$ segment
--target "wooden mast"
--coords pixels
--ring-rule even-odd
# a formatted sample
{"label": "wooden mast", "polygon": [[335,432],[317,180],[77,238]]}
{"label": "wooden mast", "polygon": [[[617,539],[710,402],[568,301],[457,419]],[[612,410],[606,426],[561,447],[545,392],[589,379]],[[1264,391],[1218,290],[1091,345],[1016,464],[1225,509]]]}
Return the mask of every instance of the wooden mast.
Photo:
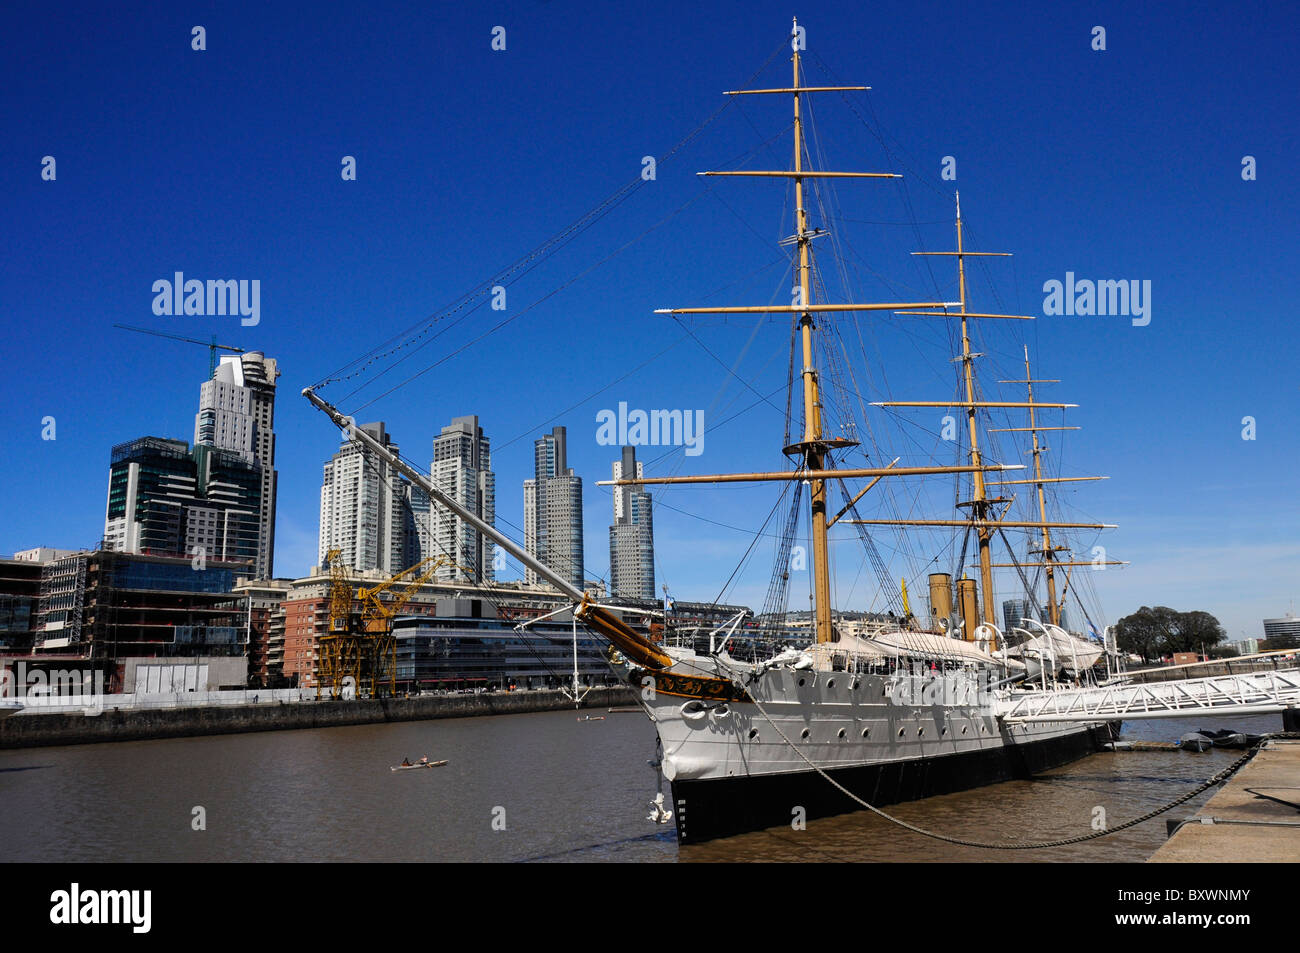
{"label": "wooden mast", "polygon": [[[1045,484],[1103,480],[1109,477],[1102,476],[1044,477],[1041,456],[1049,449],[1040,443],[1039,433],[1043,431],[1064,431],[1081,429],[1076,426],[1043,427],[1037,423],[1036,410],[1042,407],[1060,406],[1035,401],[1033,387],[1034,383],[1047,384],[1060,382],[1054,379],[1033,379],[1027,345],[1024,345],[1024,360],[1026,377],[1022,380],[998,381],[1003,384],[1024,384],[1027,389],[1028,427],[1004,428],[989,432],[1029,432],[1031,436],[1031,451],[1033,458],[1033,477],[1026,479],[992,481],[995,485],[1032,484],[1036,488],[1039,516],[1039,526],[1042,532],[1041,560],[1027,564],[1042,566],[1045,570],[1048,622],[1059,627],[1065,594],[1064,587],[1058,600],[1056,588],[1056,568],[1061,567],[1075,568],[1080,566],[1121,565],[1120,561],[1104,561],[1081,562],[1057,559],[1057,552],[1069,552],[1069,546],[1053,544],[1050,529],[1067,527],[1071,524],[1047,521]],[[1097,527],[1079,527],[1076,523],[1076,528],[1101,528]],[[998,566],[1016,566],[1012,563]]]}
{"label": "wooden mast", "polygon": [[1042,530],[1042,555],[1044,562],[1048,604],[1049,621],[1053,625],[1060,626],[1060,609],[1057,601],[1054,564],[1055,550],[1052,545],[1050,528],[1047,524],[1046,501],[1041,460],[1042,449],[1039,441],[1033,395],[1033,381],[1026,344],[1024,348],[1026,375],[1027,398],[1029,405],[1029,423],[1032,439],[1033,465],[1040,519],[1043,523]]}
{"label": "wooden mast", "polygon": [[[816,312],[861,311],[948,307],[950,303],[936,302],[892,305],[884,304],[815,304],[812,300],[811,263],[811,240],[805,197],[804,178],[899,178],[895,173],[849,173],[805,170],[803,164],[804,139],[801,100],[802,93],[862,89],[867,87],[801,87],[797,18],[792,25],[792,85],[788,88],[727,91],[727,95],[791,94],[793,98],[794,171],[733,171],[701,173],[720,176],[792,178],[795,190],[795,241],[798,251],[798,300],[792,306],[665,309],[657,313],[675,314],[788,312],[798,314],[803,398],[803,432],[800,440],[784,448],[785,455],[801,460],[801,468],[794,473],[733,475],[730,479],[796,478],[809,481],[810,490],[814,590],[813,618],[817,642],[834,641],[828,548],[829,525],[827,493],[829,451],[855,446],[855,442],[844,438],[827,438],[823,429],[822,406],[813,337]],[[669,479],[658,482],[684,482],[690,478]],[[835,479],[851,474],[834,472]],[[627,479],[615,485],[635,482]]]}
{"label": "wooden mast", "polygon": [[[989,506],[1000,501],[986,499],[983,471],[1020,468],[982,463],[975,432],[975,408],[995,405],[975,400],[971,375],[967,317],[1033,320],[1031,316],[967,313],[963,269],[961,302],[926,302],[899,304],[819,304],[812,301],[811,242],[814,235],[809,229],[803,179],[830,178],[900,178],[890,173],[849,173],[806,170],[803,165],[804,134],[801,96],[810,92],[867,89],[863,87],[817,87],[801,85],[797,19],[792,26],[793,78],[791,87],[727,91],[726,95],[792,94],[794,111],[794,171],[728,171],[699,173],[714,176],[763,177],[793,179],[795,191],[795,243],[798,249],[798,301],[789,306],[746,306],[658,309],[656,314],[711,314],[790,313],[798,315],[804,424],[800,441],[783,448],[786,455],[802,464],[796,471],[779,473],[722,474],[696,477],[627,478],[600,484],[617,486],[655,483],[724,482],[747,480],[805,480],[810,484],[814,587],[814,623],[817,642],[833,641],[828,544],[828,528],[835,522],[871,522],[841,519],[843,511],[828,519],[827,482],[831,478],[901,476],[937,473],[973,472],[976,476],[978,506],[969,522],[975,522],[980,531],[986,593],[991,593],[991,567],[987,547],[997,520],[990,519]],[[968,400],[957,403],[968,408],[973,444],[972,465],[957,467],[901,468],[832,469],[831,451],[856,446],[854,441],[824,434],[821,397],[813,337],[817,313],[892,310],[899,314],[957,316],[947,308],[961,307]],[[986,601],[985,616],[989,622],[994,618]],[[960,246],[960,218],[958,214],[959,262],[963,253]],[[996,406],[1024,406],[1016,402]],[[953,406],[952,401],[933,406]],[[905,406],[930,406],[919,402]]]}
{"label": "wooden mast", "polygon": [[[814,580],[815,633],[818,644],[835,640],[832,623],[827,515],[827,487],[825,478],[817,477],[811,481],[811,514]],[[804,202],[802,155],[803,147],[800,94],[800,65],[797,18],[792,28],[794,173],[796,228],[799,262],[800,307],[811,302],[810,275],[810,242],[807,213]],[[814,326],[812,312],[804,310],[800,317],[804,403],[804,425],[803,446],[806,468],[815,472],[825,468],[826,448],[822,441],[822,425],[818,375],[814,366],[813,337]]]}
{"label": "wooden mast", "polygon": [[[988,523],[989,509],[992,502],[1006,502],[1000,498],[995,501],[987,497],[979,440],[973,366],[974,355],[970,347],[966,284],[964,265],[965,256],[959,192],[956,196],[956,227],[959,294],[961,305],[961,324],[963,377],[966,396],[971,464],[974,468],[972,500],[968,501],[976,524],[984,622],[996,625],[996,615],[993,608],[994,598],[991,552],[992,528]],[[967,638],[973,638],[973,634],[967,633]]]}

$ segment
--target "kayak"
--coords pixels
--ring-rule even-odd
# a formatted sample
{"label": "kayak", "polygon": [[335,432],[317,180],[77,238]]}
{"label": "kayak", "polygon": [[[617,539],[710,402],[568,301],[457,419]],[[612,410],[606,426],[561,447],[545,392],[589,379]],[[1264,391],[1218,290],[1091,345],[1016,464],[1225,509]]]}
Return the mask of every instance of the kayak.
{"label": "kayak", "polygon": [[448,764],[447,760],[424,762],[407,765],[392,766],[391,771],[395,772],[416,769],[439,767]]}

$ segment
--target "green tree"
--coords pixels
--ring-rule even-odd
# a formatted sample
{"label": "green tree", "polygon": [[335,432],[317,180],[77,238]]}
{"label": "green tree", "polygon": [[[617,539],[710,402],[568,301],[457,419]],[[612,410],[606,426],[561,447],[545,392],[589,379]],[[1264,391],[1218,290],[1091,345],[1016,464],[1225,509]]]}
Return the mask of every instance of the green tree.
{"label": "green tree", "polygon": [[1138,655],[1148,662],[1176,652],[1200,652],[1203,648],[1208,650],[1227,637],[1218,620],[1211,614],[1203,611],[1179,612],[1168,607],[1144,607],[1116,623],[1117,644],[1122,651]]}

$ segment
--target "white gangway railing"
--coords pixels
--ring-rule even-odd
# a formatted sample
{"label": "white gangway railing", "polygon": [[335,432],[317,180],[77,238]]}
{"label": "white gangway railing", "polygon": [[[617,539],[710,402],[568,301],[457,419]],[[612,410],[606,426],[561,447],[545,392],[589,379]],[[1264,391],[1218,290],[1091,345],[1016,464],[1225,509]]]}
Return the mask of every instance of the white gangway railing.
{"label": "white gangway railing", "polygon": [[1300,670],[1247,673],[1163,682],[1041,691],[1020,691],[1003,694],[995,702],[995,712],[1004,722],[1073,722],[1188,717],[1211,712],[1224,715],[1275,713],[1291,708],[1300,708]]}

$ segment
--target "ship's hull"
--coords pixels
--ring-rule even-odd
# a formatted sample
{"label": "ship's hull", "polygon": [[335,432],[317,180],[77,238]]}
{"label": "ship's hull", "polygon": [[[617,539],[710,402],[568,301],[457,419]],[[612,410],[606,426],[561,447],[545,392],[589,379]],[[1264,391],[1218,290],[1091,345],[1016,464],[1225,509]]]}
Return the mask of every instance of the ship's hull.
{"label": "ship's hull", "polygon": [[[679,842],[690,843],[858,810],[860,806],[828,781],[822,771],[869,804],[881,806],[1030,776],[1098,751],[1113,737],[1107,723],[1005,723],[997,716],[997,694],[986,689],[978,671],[871,674],[773,669],[743,686],[735,681],[708,682],[671,673],[654,673],[654,692],[643,691],[642,704],[655,724],[663,751],[663,774],[671,784]],[[636,672],[631,681],[642,686],[645,672]]]}
{"label": "ship's hull", "polygon": [[[1108,724],[1084,726],[1036,741],[1016,742],[959,753],[825,769],[831,778],[870,804],[878,807],[1027,777],[1100,751],[1113,736]],[[785,773],[671,782],[678,842],[688,844],[791,824],[797,816],[811,820],[861,810],[860,805],[839,790],[812,769]]]}

